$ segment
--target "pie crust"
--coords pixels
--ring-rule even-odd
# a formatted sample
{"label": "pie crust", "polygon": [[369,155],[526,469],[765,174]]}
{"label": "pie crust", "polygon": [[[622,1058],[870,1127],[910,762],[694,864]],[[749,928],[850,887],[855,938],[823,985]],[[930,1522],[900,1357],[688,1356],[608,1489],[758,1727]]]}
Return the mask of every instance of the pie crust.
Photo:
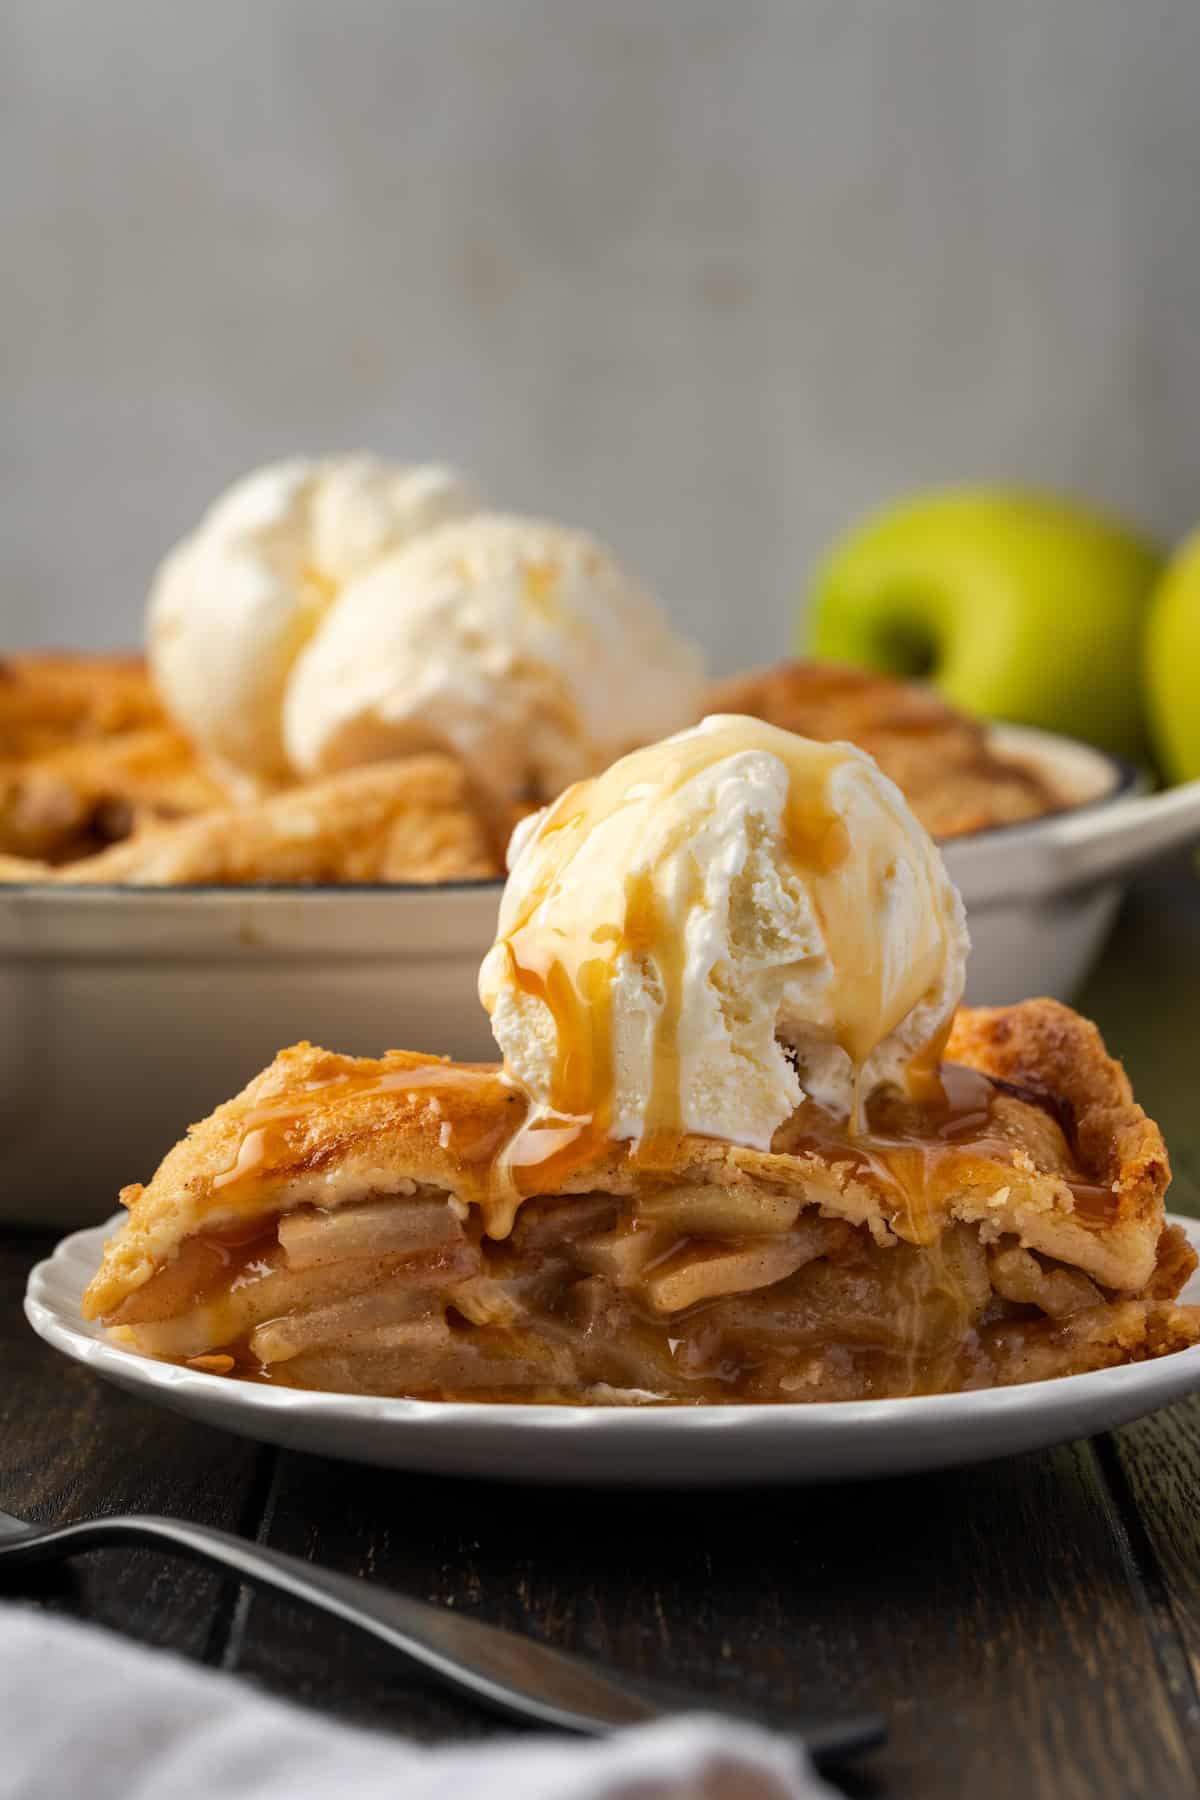
{"label": "pie crust", "polygon": [[188,740],[167,722],[142,662],[136,657],[87,657],[45,653],[0,659],[0,855],[56,865],[89,855],[145,826],[187,817],[229,800],[219,783],[201,767]]}
{"label": "pie crust", "polygon": [[236,807],[226,804],[171,827],[150,827],[60,872],[59,879],[72,885],[116,884],[146,886],[197,884],[437,882],[495,877],[499,865],[502,826],[491,824],[489,812],[459,763],[446,755],[430,754],[372,765]]}

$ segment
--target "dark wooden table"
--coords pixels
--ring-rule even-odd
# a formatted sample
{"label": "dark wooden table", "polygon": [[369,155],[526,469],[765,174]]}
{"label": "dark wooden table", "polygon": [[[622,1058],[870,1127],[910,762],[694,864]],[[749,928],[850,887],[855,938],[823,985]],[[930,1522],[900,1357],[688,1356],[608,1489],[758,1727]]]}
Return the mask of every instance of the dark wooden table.
{"label": "dark wooden table", "polygon": [[[267,1449],[181,1420],[107,1386],[36,1341],[19,1314],[26,1273],[49,1239],[0,1235],[0,1505],[29,1518],[59,1520],[124,1509],[154,1509],[200,1519],[635,1670],[683,1679],[698,1692],[758,1699],[796,1710],[885,1708],[891,1724],[890,1744],[854,1776],[854,1793],[891,1796],[1193,1797],[1200,1743],[1200,1397],[1110,1436],[972,1469],[840,1488],[716,1493],[583,1494],[406,1476]],[[299,1701],[425,1740],[480,1735],[496,1727],[472,1706],[441,1693],[347,1632],[155,1554],[106,1551],[49,1578],[16,1577],[6,1592],[239,1673]],[[1175,1209],[1200,1213],[1200,882],[1184,868],[1140,886],[1084,999],[1168,1135],[1176,1167]]]}

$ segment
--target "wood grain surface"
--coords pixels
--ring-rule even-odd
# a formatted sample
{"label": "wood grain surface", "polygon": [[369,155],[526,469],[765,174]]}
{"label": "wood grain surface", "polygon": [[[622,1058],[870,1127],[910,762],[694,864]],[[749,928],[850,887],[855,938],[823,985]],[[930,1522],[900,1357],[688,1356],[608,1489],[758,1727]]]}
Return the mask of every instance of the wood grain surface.
{"label": "wood grain surface", "polygon": [[[29,1266],[52,1246],[53,1238],[7,1233],[0,1242],[0,1506],[28,1519],[61,1521],[123,1511],[156,1511],[203,1519],[235,1531],[252,1530],[256,1522],[256,1471],[269,1453],[252,1444],[152,1408],[100,1382],[86,1370],[48,1350],[26,1326],[20,1306]],[[37,1589],[45,1604],[56,1610],[79,1614],[153,1643],[196,1656],[211,1657],[234,1599],[234,1583],[145,1551],[81,1557]]]}
{"label": "wood grain surface", "polygon": [[[883,1708],[891,1725],[889,1745],[847,1778],[848,1792],[884,1797],[1192,1797],[1200,1755],[1200,1396],[1108,1437],[972,1469],[835,1488],[724,1493],[580,1494],[408,1476],[262,1448],[164,1413],[104,1385],[33,1338],[19,1314],[25,1273],[50,1240],[9,1233],[0,1243],[0,1505],[30,1518],[67,1518],[123,1509],[165,1510],[223,1525],[290,1551],[647,1674],[666,1676],[705,1697],[755,1702],[787,1722],[815,1712]],[[304,1703],[425,1740],[491,1733],[494,1722],[347,1631],[150,1553],[101,1552],[48,1579],[17,1575],[5,1591],[230,1669]],[[1200,1214],[1200,1112],[1194,1080],[1200,1034],[1200,883],[1181,870],[1140,886],[1083,1001],[1129,1066],[1139,1095],[1167,1130],[1178,1175],[1172,1205]]]}

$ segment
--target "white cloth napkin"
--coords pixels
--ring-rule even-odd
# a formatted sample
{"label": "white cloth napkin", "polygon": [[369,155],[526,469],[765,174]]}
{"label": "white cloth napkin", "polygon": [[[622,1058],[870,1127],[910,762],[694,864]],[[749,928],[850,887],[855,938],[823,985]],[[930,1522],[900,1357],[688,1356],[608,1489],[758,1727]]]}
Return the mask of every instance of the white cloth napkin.
{"label": "white cloth napkin", "polygon": [[600,1742],[549,1735],[500,1738],[460,1747],[426,1749],[386,1735],[350,1728],[263,1696],[248,1684],[125,1641],[107,1632],[11,1606],[0,1608],[0,1800],[226,1800],[509,1800],[837,1800],[794,1745],[763,1730],[701,1714],[630,1729]]}

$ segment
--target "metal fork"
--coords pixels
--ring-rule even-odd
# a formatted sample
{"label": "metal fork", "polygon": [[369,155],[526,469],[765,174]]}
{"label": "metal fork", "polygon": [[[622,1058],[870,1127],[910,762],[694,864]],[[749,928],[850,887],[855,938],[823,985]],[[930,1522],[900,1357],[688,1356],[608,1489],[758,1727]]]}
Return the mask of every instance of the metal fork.
{"label": "metal fork", "polygon": [[231,1572],[254,1586],[267,1588],[330,1615],[389,1645],[444,1684],[467,1694],[501,1716],[586,1735],[599,1735],[682,1711],[717,1711],[775,1726],[801,1738],[814,1761],[823,1765],[839,1761],[882,1743],[887,1728],[878,1714],[833,1721],[804,1720],[789,1722],[730,1707],[710,1697],[677,1693],[651,1683],[619,1676],[589,1662],[518,1635],[352,1577],[343,1576],[212,1527],[156,1515],[121,1515],[51,1527],[32,1526],[0,1509],[0,1568],[29,1567],[104,1547],[148,1544]]}

